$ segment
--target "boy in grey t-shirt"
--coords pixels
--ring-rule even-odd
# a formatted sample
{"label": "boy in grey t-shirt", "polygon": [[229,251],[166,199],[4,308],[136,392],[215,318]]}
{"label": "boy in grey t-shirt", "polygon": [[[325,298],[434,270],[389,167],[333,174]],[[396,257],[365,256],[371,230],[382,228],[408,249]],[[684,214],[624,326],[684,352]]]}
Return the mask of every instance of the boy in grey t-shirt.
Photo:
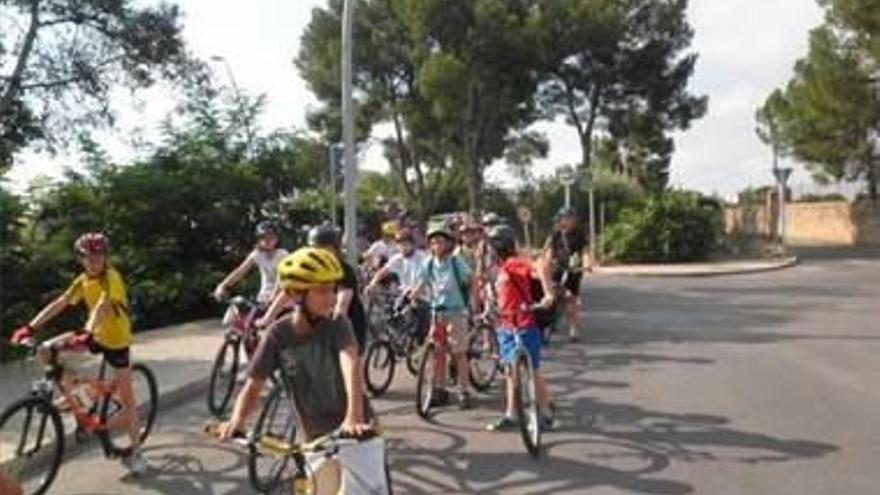
{"label": "boy in grey t-shirt", "polygon": [[[344,379],[341,371],[340,354],[352,345],[357,346],[350,322],[346,319],[320,321],[307,333],[298,332],[292,318],[285,318],[274,325],[268,332],[254,355],[248,374],[251,379],[264,381],[279,369],[289,397],[293,400],[306,440],[312,440],[333,431],[343,423],[347,409],[347,399]],[[364,397],[363,419],[369,420],[369,411]]]}
{"label": "boy in grey t-shirt", "polygon": [[[308,441],[338,430],[353,436],[362,436],[372,429],[366,399],[363,394],[363,379],[358,347],[347,319],[333,319],[337,285],[342,278],[342,268],[333,252],[318,248],[303,248],[283,259],[278,266],[279,284],[291,296],[299,299],[300,303],[295,312],[272,327],[267,333],[254,356],[244,388],[239,394],[230,420],[219,427],[220,439],[229,439],[239,431],[259,403],[260,390],[266,378],[276,371],[280,371],[285,386],[296,410],[302,432]],[[378,437],[343,449],[337,455],[342,471],[342,493],[389,493],[389,486],[385,464],[384,441]]]}

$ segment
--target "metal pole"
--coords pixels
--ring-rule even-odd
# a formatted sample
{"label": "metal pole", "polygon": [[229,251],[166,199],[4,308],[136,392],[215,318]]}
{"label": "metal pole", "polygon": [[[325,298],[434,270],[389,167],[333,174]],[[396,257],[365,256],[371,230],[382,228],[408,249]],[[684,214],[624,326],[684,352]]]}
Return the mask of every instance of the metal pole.
{"label": "metal pole", "polygon": [[568,181],[567,183],[566,181],[564,190],[565,194],[564,206],[567,209],[571,207],[571,195],[570,193],[571,185]]}
{"label": "metal pole", "polygon": [[331,221],[333,226],[338,226],[337,210],[338,192],[336,185],[337,185],[337,171],[339,154],[337,150],[339,146],[338,144],[331,144],[329,148],[330,174],[331,209]]}
{"label": "metal pole", "polygon": [[345,232],[347,257],[351,264],[356,264],[358,256],[357,250],[356,211],[356,205],[355,194],[357,182],[357,172],[356,155],[354,145],[354,112],[352,92],[352,35],[355,0],[345,0],[343,10],[342,35],[342,120],[343,140],[345,148],[344,177],[344,228]]}
{"label": "metal pole", "polygon": [[590,241],[590,252],[591,262],[595,262],[596,248],[596,231],[595,212],[594,189],[591,182],[589,190],[589,219]]}
{"label": "metal pole", "polygon": [[600,202],[599,209],[599,232],[598,234],[600,238],[599,241],[599,248],[602,248],[602,239],[604,239],[605,224],[606,218],[606,201],[604,200]]}
{"label": "metal pole", "polygon": [[778,191],[779,199],[779,222],[778,231],[780,247],[784,252],[785,246],[785,184],[784,182],[780,182]]}

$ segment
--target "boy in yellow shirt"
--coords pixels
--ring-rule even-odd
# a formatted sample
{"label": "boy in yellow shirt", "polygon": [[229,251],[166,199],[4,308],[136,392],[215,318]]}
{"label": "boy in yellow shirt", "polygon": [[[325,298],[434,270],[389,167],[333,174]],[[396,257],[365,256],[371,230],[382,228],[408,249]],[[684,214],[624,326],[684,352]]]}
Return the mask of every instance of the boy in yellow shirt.
{"label": "boy in yellow shirt", "polygon": [[68,307],[84,302],[88,309],[89,315],[83,332],[67,332],[43,343],[39,352],[43,361],[50,346],[58,349],[85,346],[94,354],[101,353],[112,369],[124,410],[118,416],[121,424],[108,424],[108,427],[127,427],[132,444],[132,454],[121,461],[135,475],[146,471],[146,464],[140,452],[139,439],[140,424],[133,389],[129,350],[131,343],[131,325],[128,314],[126,287],[121,276],[110,264],[108,256],[109,242],[106,236],[100,233],[88,232],[79,237],[74,245],[75,252],[84,270],[64,293],[46,306],[27,324],[13,334],[12,341],[18,343],[29,340],[34,330],[48,323]]}

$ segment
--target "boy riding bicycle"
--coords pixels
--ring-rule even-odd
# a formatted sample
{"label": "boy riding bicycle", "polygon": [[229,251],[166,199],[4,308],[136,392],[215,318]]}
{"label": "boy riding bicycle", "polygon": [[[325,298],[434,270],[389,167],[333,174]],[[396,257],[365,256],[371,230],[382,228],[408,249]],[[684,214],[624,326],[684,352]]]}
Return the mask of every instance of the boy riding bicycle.
{"label": "boy riding bicycle", "polygon": [[[495,285],[499,315],[498,327],[496,333],[501,362],[506,365],[512,362],[516,350],[515,333],[519,334],[533,364],[538,405],[542,413],[542,421],[544,428],[551,429],[555,426],[554,409],[546,381],[540,370],[542,341],[542,334],[538,328],[533,314],[532,283],[532,262],[517,255],[515,235],[511,227],[504,225],[499,225],[491,228],[488,234],[489,243],[497,257],[497,274]],[[509,371],[506,377],[506,402],[504,414],[497,420],[486,427],[491,431],[506,430],[516,425],[513,379]],[[553,303],[552,281],[547,264],[541,264],[536,267],[544,295],[541,306],[548,306]]]}
{"label": "boy riding bicycle", "polygon": [[[280,373],[305,440],[310,441],[340,429],[347,434],[360,437],[370,430],[371,412],[363,391],[362,366],[351,324],[347,318],[334,316],[338,285],[343,277],[343,269],[335,254],[327,250],[309,247],[298,250],[281,261],[278,268],[280,286],[288,295],[299,299],[300,303],[291,315],[283,318],[270,327],[256,352],[251,363],[246,384],[237,399],[231,419],[220,426],[220,437],[225,440],[236,436],[258,404],[261,386],[276,370]],[[342,468],[342,494],[389,493],[385,465],[384,441],[378,437],[339,452],[338,458]]]}
{"label": "boy riding bicycle", "polygon": [[29,323],[14,332],[12,342],[20,344],[31,340],[33,332],[53,319],[68,307],[84,302],[88,309],[88,318],[83,332],[67,332],[43,343],[38,350],[38,358],[42,364],[47,362],[51,349],[60,350],[70,348],[87,347],[93,354],[101,354],[112,369],[123,410],[116,416],[117,420],[108,424],[110,429],[126,427],[131,440],[132,453],[121,461],[132,472],[138,474],[143,473],[147,467],[139,448],[140,421],[138,417],[137,404],[133,389],[129,349],[132,341],[126,287],[120,273],[111,266],[109,259],[109,242],[105,234],[89,232],[80,236],[74,244],[74,249],[83,270],[64,293],[41,310]]}

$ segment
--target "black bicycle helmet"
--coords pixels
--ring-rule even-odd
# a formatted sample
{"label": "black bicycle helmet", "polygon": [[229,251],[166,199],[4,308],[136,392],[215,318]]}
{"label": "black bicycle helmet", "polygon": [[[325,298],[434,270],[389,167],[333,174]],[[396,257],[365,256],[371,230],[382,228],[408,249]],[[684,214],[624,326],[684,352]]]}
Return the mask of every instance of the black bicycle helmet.
{"label": "black bicycle helmet", "polygon": [[557,212],[554,219],[558,220],[565,217],[575,217],[576,215],[575,210],[570,207],[561,207]]}
{"label": "black bicycle helmet", "polygon": [[277,235],[277,228],[274,222],[267,220],[263,220],[258,223],[255,227],[255,235],[257,238],[261,238],[268,234],[273,234]]}
{"label": "black bicycle helmet", "polygon": [[516,251],[516,238],[514,230],[508,225],[501,224],[491,228],[488,233],[488,240],[493,249],[501,255],[510,255]]}
{"label": "black bicycle helmet", "polygon": [[339,229],[332,225],[321,225],[311,229],[308,236],[308,244],[312,247],[330,247],[335,249],[339,249],[341,241],[341,237]]}

